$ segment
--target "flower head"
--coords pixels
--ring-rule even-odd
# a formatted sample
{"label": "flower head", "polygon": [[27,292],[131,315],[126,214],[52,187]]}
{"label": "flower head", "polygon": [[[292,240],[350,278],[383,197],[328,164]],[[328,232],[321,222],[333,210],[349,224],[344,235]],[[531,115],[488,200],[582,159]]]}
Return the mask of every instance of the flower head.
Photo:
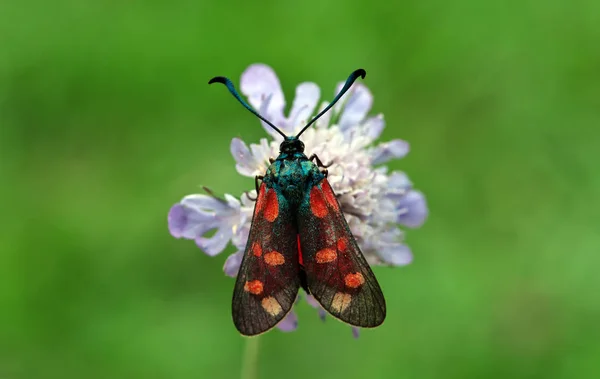
{"label": "flower head", "polygon": [[[367,87],[360,83],[356,83],[333,108],[302,134],[306,155],[316,154],[324,162],[331,163],[328,169],[328,181],[336,194],[351,230],[369,263],[398,266],[412,262],[412,253],[403,240],[403,233],[398,225],[414,229],[422,225],[428,214],[424,195],[414,188],[405,173],[396,171],[390,172],[383,163],[404,157],[409,151],[408,143],[399,139],[381,143],[374,143],[385,127],[383,115],[368,116],[374,98]],[[175,237],[193,239],[202,250],[212,256],[224,250],[230,240],[238,251],[227,258],[224,268],[226,275],[236,277],[247,240],[254,206],[255,189],[237,199],[229,194],[222,200],[210,195],[189,195],[172,207],[168,217],[170,233]],[[285,99],[278,79],[271,67],[261,64],[253,64],[243,73],[241,79],[241,90],[251,105],[286,134],[293,135],[299,132],[316,112],[320,97],[320,89],[316,84],[307,82],[297,86],[295,98],[288,116],[284,115]],[[230,149],[236,163],[236,169],[241,175],[252,177],[264,174],[270,164],[269,157],[277,157],[282,137],[263,122],[263,126],[272,137],[270,141],[264,138],[257,144],[248,145],[239,138],[232,139]],[[284,331],[295,330],[297,323],[297,316],[291,311],[277,326]],[[324,319],[324,313],[309,295],[307,301],[318,309]],[[216,229],[216,233],[210,238],[203,237],[207,232]],[[317,110],[323,110],[328,103],[322,101]],[[344,83],[340,83],[334,94],[338,93]],[[354,335],[359,335],[355,328]]]}

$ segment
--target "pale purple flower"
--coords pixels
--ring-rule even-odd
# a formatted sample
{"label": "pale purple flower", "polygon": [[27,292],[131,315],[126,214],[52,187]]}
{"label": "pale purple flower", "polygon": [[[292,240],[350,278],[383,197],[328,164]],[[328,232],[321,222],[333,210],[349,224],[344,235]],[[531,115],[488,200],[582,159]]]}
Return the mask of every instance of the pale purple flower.
{"label": "pale purple flower", "polygon": [[[397,171],[389,172],[383,164],[393,159],[403,158],[409,151],[409,143],[399,139],[381,143],[375,142],[385,127],[383,115],[369,116],[374,97],[364,84],[356,82],[335,106],[302,135],[306,155],[317,154],[322,162],[333,163],[328,169],[328,180],[338,198],[351,229],[369,263],[396,266],[408,265],[412,260],[411,250],[404,242],[404,234],[398,225],[410,228],[420,227],[429,215],[424,195],[415,189],[405,173]],[[189,195],[172,207],[169,213],[169,230],[174,237],[192,239],[203,251],[212,256],[222,252],[230,241],[238,250],[225,261],[224,270],[228,276],[236,277],[247,240],[254,206],[248,195],[255,199],[256,191],[252,190],[238,199],[228,194],[223,201],[211,195]],[[242,74],[240,88],[250,104],[287,135],[295,135],[316,112],[323,109],[329,102],[320,100],[321,90],[316,84],[308,82],[298,84],[289,115],[283,114],[286,103],[278,77],[268,65],[254,63]],[[282,137],[263,122],[263,126],[272,139],[262,138],[258,144],[247,144],[238,138],[233,138],[230,148],[239,173],[250,178],[264,174],[269,164],[269,157],[277,157]],[[277,326],[284,331],[294,330],[298,322],[296,314],[291,312]],[[309,294],[306,299],[325,319],[325,313]],[[211,238],[203,237],[207,232],[217,229]],[[338,93],[344,82],[331,92],[332,96]],[[358,337],[358,329],[353,328],[353,335]],[[249,179],[249,185],[254,186],[254,181]]]}
{"label": "pale purple flower", "polygon": [[277,328],[278,328],[282,331],[287,332],[295,331],[298,325],[298,318],[295,312],[292,310],[277,324]]}

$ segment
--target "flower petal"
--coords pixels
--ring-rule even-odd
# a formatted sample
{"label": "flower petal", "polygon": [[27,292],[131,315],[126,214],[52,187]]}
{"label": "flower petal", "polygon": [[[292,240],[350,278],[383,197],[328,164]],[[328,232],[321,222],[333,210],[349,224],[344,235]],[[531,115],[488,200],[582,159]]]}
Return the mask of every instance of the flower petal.
{"label": "flower petal", "polygon": [[246,69],[242,74],[240,87],[243,94],[247,96],[250,104],[256,109],[261,108],[262,103],[270,96],[269,106],[266,112],[261,115],[273,122],[277,125],[283,118],[283,110],[285,106],[285,101],[283,92],[278,78],[274,71],[270,66],[263,64],[253,64]]}
{"label": "flower petal", "polygon": [[253,177],[260,174],[259,170],[262,166],[250,151],[246,144],[242,140],[238,138],[233,138],[230,146],[230,150],[233,156],[236,161],[236,168],[239,173],[246,176]]}
{"label": "flower petal", "polygon": [[306,301],[311,307],[316,308],[320,308],[321,306],[315,298],[311,295],[306,295]]}
{"label": "flower petal", "polygon": [[235,253],[230,255],[226,260],[223,268],[224,272],[227,276],[234,277],[234,278],[237,276],[241,263],[243,256],[244,251],[240,250]]}
{"label": "flower petal", "polygon": [[294,132],[296,128],[304,126],[309,120],[309,118],[313,113],[320,97],[320,88],[315,83],[305,82],[297,86],[294,102],[288,119],[288,126],[284,132],[290,134]]}
{"label": "flower petal", "polygon": [[399,202],[399,207],[401,211],[398,217],[397,222],[405,226],[412,228],[418,228],[424,223],[428,215],[428,209],[424,195],[420,191],[412,190],[402,197]]}
{"label": "flower petal", "polygon": [[270,164],[269,162],[269,158],[273,157],[273,153],[271,148],[268,142],[265,138],[260,139],[260,144],[251,144],[250,149],[253,156],[258,165],[257,169],[261,174],[265,174],[264,173]]}
{"label": "flower petal", "polygon": [[214,256],[218,254],[223,251],[232,237],[231,227],[224,226],[219,228],[215,234],[211,238],[200,237],[196,238],[196,242],[197,246],[210,256]]}
{"label": "flower petal", "polygon": [[390,174],[388,181],[388,187],[390,193],[398,194],[402,195],[406,193],[406,190],[412,188],[412,183],[408,177],[404,172],[395,171]]}
{"label": "flower petal", "polygon": [[298,325],[298,318],[294,311],[292,310],[277,324],[277,328],[284,332],[290,332],[296,330]]}
{"label": "flower petal", "polygon": [[233,245],[237,247],[240,250],[244,250],[246,246],[248,240],[251,223],[251,218],[247,218],[243,215],[241,218],[241,223],[238,227],[233,230],[234,236],[233,234],[232,241]]}
{"label": "flower petal", "polygon": [[409,247],[404,244],[398,243],[393,244],[387,244],[379,250],[379,255],[383,261],[389,264],[397,266],[401,266],[406,265],[411,263],[413,259],[412,253]]}
{"label": "flower petal", "polygon": [[201,212],[194,208],[193,208],[180,203],[172,206],[168,215],[168,223],[170,234],[177,238],[195,239],[208,231],[217,227],[218,223],[214,216],[207,213]]}
{"label": "flower petal", "polygon": [[[208,195],[202,194],[195,194],[186,196],[182,199],[181,204],[194,209],[201,212],[205,211],[209,211],[219,213],[226,212],[230,212],[239,208],[239,201],[236,199],[230,196],[225,201],[216,197]],[[232,203],[232,198],[234,200]]]}
{"label": "flower petal", "polygon": [[306,298],[307,303],[314,308],[318,310],[318,312],[319,316],[322,321],[325,321],[326,316],[326,312],[322,307],[312,295],[307,295]]}
{"label": "flower petal", "polygon": [[364,135],[371,141],[376,140],[380,136],[382,132],[385,127],[385,122],[382,114],[372,117],[367,118],[363,124],[362,127]]}
{"label": "flower petal", "polygon": [[322,307],[318,309],[318,314],[321,321],[325,322],[327,313],[326,312]]}
{"label": "flower petal", "polygon": [[354,86],[350,96],[341,114],[339,124],[342,131],[355,126],[362,122],[371,108],[373,101],[373,96],[366,86],[365,86],[357,82]]}
{"label": "flower petal", "polygon": [[[266,98],[260,106],[257,112],[264,117],[272,123],[277,126],[281,126],[285,120],[283,116],[283,112],[279,113],[277,117],[269,115],[269,109],[272,97],[270,94]],[[271,126],[262,120],[261,119],[261,124],[265,131],[269,134],[276,140],[281,140],[282,136]]]}
{"label": "flower petal", "polygon": [[226,202],[230,209],[233,209],[238,210],[240,207],[240,200],[229,194],[224,194],[224,201]]}
{"label": "flower petal", "polygon": [[372,158],[373,160],[372,164],[376,165],[379,164],[384,163],[392,159],[401,158],[408,154],[409,150],[409,146],[408,142],[399,139],[384,143],[383,143],[378,146],[371,151]]}
{"label": "flower petal", "polygon": [[178,238],[182,237],[186,230],[188,223],[188,211],[183,205],[179,204],[174,204],[171,208],[168,214],[168,224],[169,230],[172,236]]}

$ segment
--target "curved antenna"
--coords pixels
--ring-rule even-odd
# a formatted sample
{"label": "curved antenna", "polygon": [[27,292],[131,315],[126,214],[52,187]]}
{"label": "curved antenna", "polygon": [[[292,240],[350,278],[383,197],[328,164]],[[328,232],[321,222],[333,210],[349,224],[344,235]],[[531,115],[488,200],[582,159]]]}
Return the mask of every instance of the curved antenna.
{"label": "curved antenna", "polygon": [[366,75],[366,71],[363,69],[358,69],[352,72],[346,81],[344,86],[329,105],[312,119],[296,136],[297,138],[309,127],[318,119],[324,114],[344,95],[344,93],[348,91],[356,79],[360,76],[363,80]]}
{"label": "curved antenna", "polygon": [[277,132],[285,138],[287,137],[283,132],[262,116],[257,112],[248,104],[243,100],[236,90],[232,82],[228,78],[220,76],[218,76],[211,79],[208,84],[216,83],[220,83],[224,84],[232,95],[248,110],[260,119],[270,126]]}

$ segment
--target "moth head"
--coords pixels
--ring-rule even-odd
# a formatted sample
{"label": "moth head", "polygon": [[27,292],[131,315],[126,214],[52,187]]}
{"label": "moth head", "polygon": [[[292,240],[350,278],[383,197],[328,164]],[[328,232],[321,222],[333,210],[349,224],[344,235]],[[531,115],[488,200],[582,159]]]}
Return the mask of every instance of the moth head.
{"label": "moth head", "polygon": [[297,153],[303,153],[305,148],[304,143],[295,136],[287,136],[284,140],[280,145],[280,153],[284,153],[290,155]]}

